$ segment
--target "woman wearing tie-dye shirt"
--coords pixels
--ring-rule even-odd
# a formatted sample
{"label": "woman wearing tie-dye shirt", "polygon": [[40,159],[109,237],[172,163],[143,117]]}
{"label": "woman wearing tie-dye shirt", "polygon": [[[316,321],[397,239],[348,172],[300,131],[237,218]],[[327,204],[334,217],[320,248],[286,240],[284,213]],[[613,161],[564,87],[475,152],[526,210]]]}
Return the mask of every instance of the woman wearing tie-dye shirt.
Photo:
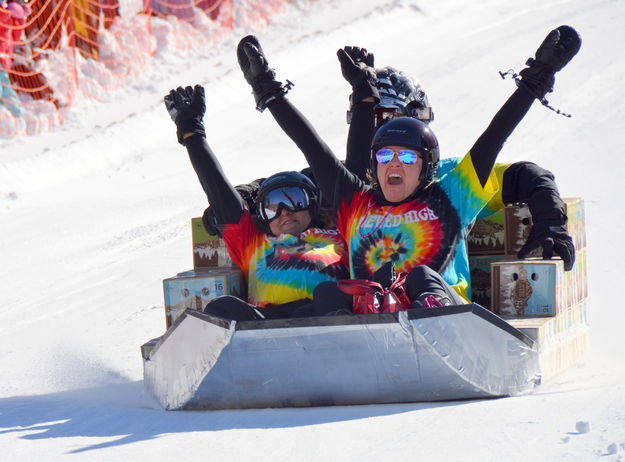
{"label": "woman wearing tie-dye shirt", "polygon": [[372,171],[376,172],[373,185],[368,188],[347,178],[338,180],[342,193],[338,203],[338,228],[346,239],[350,252],[350,271],[353,278],[372,279],[376,270],[388,261],[393,261],[396,271],[408,272],[421,265],[425,265],[442,275],[443,279],[461,295],[466,295],[469,278],[461,269],[466,267],[467,253],[464,232],[498,188],[497,179],[487,171],[481,179],[469,153],[453,170],[440,178],[436,177],[439,155],[438,143],[432,131],[423,122],[403,116],[388,122],[377,131],[373,141]]}

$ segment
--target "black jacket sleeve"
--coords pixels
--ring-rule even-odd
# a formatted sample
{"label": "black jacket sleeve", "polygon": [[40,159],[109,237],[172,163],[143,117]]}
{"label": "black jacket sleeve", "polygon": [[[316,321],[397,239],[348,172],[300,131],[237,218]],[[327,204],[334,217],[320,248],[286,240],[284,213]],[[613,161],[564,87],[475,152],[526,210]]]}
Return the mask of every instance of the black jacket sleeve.
{"label": "black jacket sleeve", "polygon": [[327,145],[319,136],[306,118],[284,97],[278,97],[270,103],[268,107],[272,115],[282,129],[295,143],[304,155],[312,170],[318,186],[327,201],[335,208],[339,205],[339,201],[346,197],[351,197],[351,191],[362,188],[364,184],[348,170],[344,166]]}
{"label": "black jacket sleeve", "polygon": [[496,114],[487,128],[474,144],[470,151],[471,158],[477,174],[483,187],[485,184],[495,163],[497,157],[505,142],[528,111],[535,99],[529,91],[523,87],[519,87],[508,99]]}
{"label": "black jacket sleeve", "polygon": [[549,171],[531,162],[518,162],[509,166],[505,171],[503,175],[502,196],[504,204],[519,203],[527,203],[528,199],[535,193],[541,191],[553,191],[557,193],[558,191],[554,175]]}
{"label": "black jacket sleeve", "polygon": [[205,138],[199,135],[195,135],[185,140],[185,144],[190,160],[208,200],[214,211],[217,223],[221,225],[230,224],[235,224],[239,222],[244,209],[242,198],[227,179],[216,157],[210,148]]}
{"label": "black jacket sleeve", "polygon": [[366,174],[370,166],[370,158],[371,144],[376,130],[375,125],[375,110],[377,102],[361,102],[353,105],[351,122],[348,135],[345,167],[362,181],[368,183]]}

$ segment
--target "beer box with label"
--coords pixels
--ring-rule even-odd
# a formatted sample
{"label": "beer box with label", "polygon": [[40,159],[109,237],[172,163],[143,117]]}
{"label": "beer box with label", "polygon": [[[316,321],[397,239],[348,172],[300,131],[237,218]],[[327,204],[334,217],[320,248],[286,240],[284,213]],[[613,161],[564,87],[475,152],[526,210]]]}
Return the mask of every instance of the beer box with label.
{"label": "beer box with label", "polygon": [[588,294],[587,283],[587,249],[583,248],[576,251],[576,257],[574,265],[570,271],[566,271],[564,275],[564,282],[565,286],[564,291],[565,303],[567,306],[571,306],[586,298]]}
{"label": "beer box with label", "polygon": [[193,265],[194,269],[221,267],[230,267],[234,266],[226,247],[223,239],[217,236],[211,235],[207,232],[203,224],[201,216],[191,219],[192,233],[193,257]]}
{"label": "beer box with label", "polygon": [[470,276],[471,274],[472,301],[488,309],[491,309],[491,264],[502,261],[509,261],[513,259],[504,255],[469,255]]}
{"label": "beer box with label", "polygon": [[588,326],[587,315],[586,301],[582,301],[570,309],[557,316],[547,317],[529,317],[503,316],[504,320],[531,338],[537,343],[539,351],[543,351],[564,340],[570,336],[570,333],[580,328],[584,328]]}
{"label": "beer box with label", "polygon": [[202,310],[208,302],[220,296],[229,295],[245,298],[245,283],[241,272],[237,267],[227,268],[201,269],[188,271],[180,273],[173,277],[163,280],[163,285],[165,304],[166,324],[167,328],[187,309]]}
{"label": "beer box with label", "polygon": [[581,362],[587,354],[589,342],[589,330],[587,326],[582,326],[573,330],[563,339],[550,347],[539,353],[539,362],[543,381],[547,381],[559,373]]}
{"label": "beer box with label", "polygon": [[550,317],[503,317],[507,322],[534,340],[538,347],[540,368],[543,380],[547,380],[562,371],[574,365],[582,360],[587,352],[588,344],[588,327],[586,307],[587,302],[583,301],[572,308],[556,316]]}
{"label": "beer box with label", "polygon": [[492,311],[501,315],[526,316],[552,316],[564,311],[585,300],[587,296],[586,263],[586,248],[576,252],[576,261],[571,271],[564,271],[564,265],[561,259],[546,260],[534,259],[505,261],[493,263],[491,277]]}
{"label": "beer box with label", "polygon": [[[504,223],[505,233],[504,246],[506,255],[515,256],[527,240],[533,224],[531,214],[527,205],[523,204],[506,206],[504,210]],[[573,240],[576,251],[586,248],[584,200],[580,198],[564,198],[565,207],[568,220],[566,227]],[[530,257],[542,257],[542,247],[539,247],[529,254]]]}
{"label": "beer box with label", "polygon": [[562,260],[518,260],[509,262],[499,262],[492,265],[491,283],[492,287],[492,310],[499,315],[526,316],[553,316],[565,310],[564,295],[564,269]]}
{"label": "beer box with label", "polygon": [[[589,341],[588,336],[588,327],[585,323],[565,332],[562,336],[539,347],[539,362],[542,380],[546,381],[561,372],[582,361],[586,355]],[[548,320],[549,318],[542,318]]]}
{"label": "beer box with label", "polygon": [[504,253],[504,241],[505,237],[504,226],[504,211],[500,210],[485,218],[477,219],[470,232],[467,237],[467,247],[469,255],[491,255]]}

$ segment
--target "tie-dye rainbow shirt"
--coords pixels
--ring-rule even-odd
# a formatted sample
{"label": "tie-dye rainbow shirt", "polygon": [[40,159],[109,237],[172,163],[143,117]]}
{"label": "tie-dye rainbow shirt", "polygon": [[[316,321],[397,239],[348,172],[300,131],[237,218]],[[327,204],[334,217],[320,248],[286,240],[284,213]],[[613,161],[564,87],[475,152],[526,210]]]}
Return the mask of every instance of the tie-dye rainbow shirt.
{"label": "tie-dye rainbow shirt", "polygon": [[[407,271],[419,265],[427,265],[438,272],[462,296],[470,300],[470,276],[465,236],[466,229],[493,195],[498,188],[498,181],[492,173],[485,185],[481,186],[469,154],[438,181],[419,193],[412,201],[395,205],[380,205],[375,194],[370,188],[345,194],[351,198],[342,202],[338,211],[338,228],[348,244],[350,273],[352,278],[371,279],[375,271],[387,261],[394,260],[396,271]],[[355,186],[346,184],[345,191]]]}
{"label": "tie-dye rainbow shirt", "polygon": [[347,255],[345,243],[337,230],[331,229],[309,228],[298,236],[286,234],[275,237],[267,235],[256,226],[249,212],[245,211],[239,223],[226,225],[222,234],[230,255],[234,263],[241,268],[248,284],[248,302],[260,307],[270,304],[281,304],[305,298],[312,299],[313,290],[319,283],[347,278]]}
{"label": "tie-dye rainbow shirt", "polygon": [[[502,195],[503,181],[503,176],[506,170],[510,167],[511,163],[496,163],[493,170],[500,186],[493,196],[480,212],[476,218],[485,218],[493,215],[494,213],[501,212],[504,207]],[[439,164],[438,173],[440,177],[445,175],[459,164],[462,159],[463,158],[457,157],[441,159]]]}

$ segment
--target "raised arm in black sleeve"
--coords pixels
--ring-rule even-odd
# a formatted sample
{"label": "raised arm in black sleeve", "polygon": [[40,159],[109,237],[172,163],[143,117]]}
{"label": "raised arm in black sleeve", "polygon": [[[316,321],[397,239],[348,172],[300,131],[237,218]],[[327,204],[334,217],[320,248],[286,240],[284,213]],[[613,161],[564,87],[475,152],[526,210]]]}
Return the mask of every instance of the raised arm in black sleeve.
{"label": "raised arm in black sleeve", "polygon": [[365,185],[348,171],[321,139],[307,120],[284,96],[290,86],[286,86],[277,80],[275,71],[269,67],[268,61],[257,38],[253,36],[246,36],[239,43],[237,50],[237,58],[245,79],[251,86],[259,110],[269,109],[275,119],[288,136],[292,139],[305,156],[312,170],[318,186],[327,203],[334,207],[338,206],[338,199],[344,195],[349,196],[349,188],[359,188]]}
{"label": "raised arm in black sleeve", "polygon": [[216,157],[208,145],[205,138],[205,128],[203,122],[206,106],[204,90],[202,86],[198,85],[194,87],[178,88],[171,91],[164,99],[165,106],[170,116],[176,125],[178,141],[186,147],[193,167],[197,174],[201,185],[207,196],[209,203],[213,206],[218,224],[225,224],[238,223],[243,212],[243,203],[241,197],[227,180]]}
{"label": "raised arm in black sleeve", "polygon": [[244,209],[243,199],[227,179],[216,157],[210,148],[205,138],[199,135],[194,135],[184,141],[191,163],[197,175],[201,185],[214,212],[218,225],[235,224],[239,222]]}
{"label": "raised arm in black sleeve", "polygon": [[380,98],[377,86],[377,78],[374,66],[374,57],[373,53],[368,52],[366,48],[347,46],[337,51],[337,55],[341,68],[341,73],[352,89],[350,97],[350,127],[347,142],[346,160],[345,167],[362,181],[368,183],[366,175],[369,165],[371,143],[375,133],[375,110]]}
{"label": "raised arm in black sleeve", "polygon": [[328,202],[334,207],[338,207],[338,201],[351,191],[364,188],[364,183],[356,177],[340,162],[327,145],[318,135],[308,121],[283,95],[274,99],[268,106],[271,113],[282,129],[295,143],[304,155],[313,171],[318,186]]}
{"label": "raised arm in black sleeve", "polygon": [[535,98],[544,101],[545,94],[552,91],[556,72],[560,71],[575,55],[580,50],[581,40],[577,32],[571,26],[561,26],[550,32],[537,50],[534,58],[530,58],[527,62],[528,67],[520,72],[521,78],[516,82],[519,87],[498,112],[486,130],[471,149],[471,157],[480,181],[484,185],[494,165],[497,156],[507,138],[527,112]]}
{"label": "raised arm in black sleeve", "polygon": [[484,186],[488,178],[505,141],[528,111],[532,104],[535,98],[527,89],[520,87],[515,91],[499,110],[485,131],[478,139],[470,150],[471,158],[475,169],[482,186]]}
{"label": "raised arm in black sleeve", "polygon": [[345,167],[363,182],[368,183],[367,175],[366,174],[370,166],[370,159],[371,145],[375,132],[375,108],[377,103],[373,102],[360,102],[352,106],[352,114],[347,142],[347,149]]}

